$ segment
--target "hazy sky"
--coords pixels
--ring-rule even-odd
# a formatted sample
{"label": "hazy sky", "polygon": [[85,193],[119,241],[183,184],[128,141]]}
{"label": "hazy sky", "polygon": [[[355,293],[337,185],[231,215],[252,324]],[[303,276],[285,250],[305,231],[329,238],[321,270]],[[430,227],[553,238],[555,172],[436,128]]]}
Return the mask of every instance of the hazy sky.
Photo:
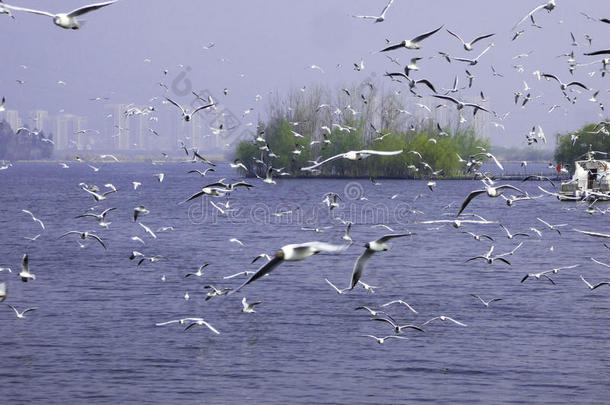
{"label": "hazy sky", "polygon": [[[3,39],[0,92],[7,100],[7,108],[25,111],[44,108],[55,115],[59,110],[89,117],[90,126],[102,128],[104,116],[103,104],[89,101],[93,97],[110,97],[110,103],[148,104],[150,98],[164,94],[158,82],[170,84],[184,69],[179,64],[190,68],[187,75],[195,90],[208,89],[238,115],[252,106],[255,110],[244,122],[264,116],[267,95],[270,91],[284,93],[290,89],[321,84],[339,87],[399,68],[377,51],[386,46],[386,37],[392,43],[415,36],[443,25],[467,39],[487,33],[496,33],[495,37],[478,43],[472,52],[465,52],[458,41],[443,30],[423,42],[421,51],[399,50],[389,53],[405,63],[414,56],[424,57],[414,78],[428,78],[438,87],[450,88],[455,74],[465,83],[464,67],[476,75],[473,89],[461,92],[463,98],[473,97],[483,90],[493,109],[501,114],[511,112],[510,117],[504,121],[505,131],[493,128],[489,135],[494,144],[525,146],[525,135],[533,125],[541,125],[550,139],[555,132],[577,129],[585,123],[600,120],[598,105],[588,101],[590,93],[580,94],[575,106],[565,100],[556,82],[537,81],[531,73],[536,70],[556,74],[564,81],[575,79],[601,91],[598,98],[610,106],[608,76],[603,80],[599,73],[601,64],[579,67],[571,78],[565,59],[557,56],[574,50],[578,63],[590,62],[601,58],[582,56],[583,52],[610,48],[610,25],[587,20],[580,11],[599,18],[610,18],[610,4],[607,0],[557,1],[557,8],[550,14],[543,10],[536,14],[536,22],[545,28],[539,29],[523,22],[524,35],[512,43],[511,27],[528,12],[543,1],[436,0],[426,1],[396,0],[381,24],[352,18],[350,14],[379,14],[387,0],[289,1],[285,0],[197,1],[122,0],[115,4],[85,16],[86,24],[78,31],[64,30],[54,25],[50,18],[18,12],[16,21],[0,15],[0,35]],[[48,1],[36,0],[11,0],[9,4],[64,13],[87,3],[79,0]],[[476,67],[455,61],[449,64],[441,58],[427,59],[442,50],[454,56],[476,57],[491,42],[496,43]],[[524,79],[531,88],[533,100],[523,109],[513,104],[514,91],[523,91]],[[351,67],[363,57],[365,69],[358,73]],[[559,109],[546,114],[552,104],[558,104],[568,110]],[[505,77],[492,77],[490,64]],[[571,46],[570,32],[575,34],[579,47]],[[511,59],[517,55],[531,51],[529,58]],[[313,64],[321,66],[325,73],[308,68]],[[211,41],[216,45],[207,51],[202,48]],[[519,73],[512,65],[523,65],[524,72]],[[594,38],[590,47],[584,34]],[[387,81],[387,88],[402,88]],[[227,97],[221,95],[225,86],[230,92]],[[262,101],[255,101],[256,93],[264,96]],[[158,109],[170,109],[174,107],[158,105]],[[57,85],[58,80],[66,81],[66,86]],[[587,73],[597,72],[592,78]]]}

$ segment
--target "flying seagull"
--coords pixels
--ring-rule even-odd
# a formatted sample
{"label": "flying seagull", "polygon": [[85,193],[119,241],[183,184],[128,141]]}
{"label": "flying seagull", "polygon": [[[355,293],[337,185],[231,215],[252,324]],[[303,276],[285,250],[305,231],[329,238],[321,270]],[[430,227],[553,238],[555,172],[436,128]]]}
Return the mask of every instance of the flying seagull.
{"label": "flying seagull", "polygon": [[525,21],[531,17],[533,17],[533,14],[540,10],[545,9],[550,13],[556,6],[556,0],[551,0],[547,2],[538,6],[532,10],[516,24],[515,25],[512,29],[514,32],[515,28]]}
{"label": "flying seagull", "polygon": [[403,325],[398,325],[394,319],[388,315],[387,315],[389,319],[383,318],[375,318],[372,320],[384,322],[390,324],[394,329],[395,333],[399,334],[403,332],[403,330],[408,329],[412,329],[417,330],[421,332],[425,332],[425,330],[418,326],[409,324]]}
{"label": "flying seagull", "polygon": [[374,253],[388,250],[389,248],[387,242],[396,238],[414,235],[413,233],[407,233],[403,234],[392,234],[386,235],[374,241],[368,242],[364,245],[365,251],[359,256],[354,265],[349,288],[351,290],[356,286],[361,276],[367,261],[369,260]]}
{"label": "flying seagull", "polygon": [[387,340],[393,338],[397,339],[408,340],[408,338],[406,337],[393,335],[382,337],[382,338],[374,336],[375,335],[361,335],[361,337],[368,337],[372,338],[376,340],[378,344],[382,344]]}
{"label": "flying seagull", "polygon": [[21,267],[21,271],[19,274],[20,279],[21,277],[22,282],[27,282],[30,280],[35,280],[36,278],[35,274],[30,273],[29,266],[29,258],[27,254],[24,254],[22,258]]}
{"label": "flying seagull", "polygon": [[68,235],[75,234],[79,235],[81,240],[85,240],[89,238],[93,239],[99,242],[104,248],[106,251],[107,247],[106,246],[100,237],[87,231],[83,232],[77,231],[69,231],[59,237],[58,239],[60,239]]}
{"label": "flying seagull", "polygon": [[582,275],[580,275],[581,280],[585,283],[590,290],[595,290],[595,289],[604,285],[610,286],[610,282],[601,282],[594,285],[590,284],[587,280],[586,281]]}
{"label": "flying seagull", "polygon": [[397,44],[391,45],[380,51],[381,52],[391,51],[402,48],[411,49],[420,49],[419,41],[420,42],[425,39],[439,31],[443,26],[427,33],[418,36],[410,40],[404,40]]}
{"label": "flying seagull", "polygon": [[116,3],[119,0],[114,0],[101,3],[97,3],[81,7],[68,13],[60,13],[54,14],[49,12],[8,5],[5,4],[4,7],[10,10],[21,11],[47,16],[53,18],[54,24],[62,28],[75,30],[80,28],[80,21],[76,18],[85,14],[103,7]]}
{"label": "flying seagull", "polygon": [[40,225],[43,230],[45,229],[45,226],[43,222],[39,219],[35,217],[33,213],[27,210],[22,209],[22,213],[23,212],[31,216],[32,220],[36,222]]}
{"label": "flying seagull", "polygon": [[488,197],[496,198],[500,196],[503,190],[510,189],[515,190],[523,194],[525,193],[516,187],[508,184],[494,187],[485,183],[485,189],[481,190],[475,190],[470,193],[462,204],[462,205],[456,216],[456,217],[460,215],[469,203],[476,197],[482,194],[486,193]]}
{"label": "flying seagull", "polygon": [[503,299],[499,298],[494,298],[488,301],[483,300],[480,296],[473,294],[469,294],[473,297],[476,298],[481,301],[482,304],[487,308],[488,308],[490,304],[494,302],[500,301]]}
{"label": "flying seagull", "polygon": [[242,300],[242,312],[247,313],[252,313],[256,312],[254,309],[255,306],[260,304],[263,302],[258,301],[250,303],[247,302],[246,297],[243,297]]}
{"label": "flying seagull", "polygon": [[384,8],[379,16],[358,15],[353,15],[354,18],[367,19],[371,19],[375,20],[374,23],[379,23],[384,21],[385,19],[385,15],[392,4],[394,0],[390,0],[386,6]]}
{"label": "flying seagull", "polygon": [[291,244],[284,246],[277,251],[272,259],[264,265],[251,277],[233,292],[237,292],[245,286],[268,274],[284,261],[301,261],[315,254],[326,252],[335,253],[345,250],[347,246],[334,245],[326,243],[313,241],[301,244]]}
{"label": "flying seagull", "polygon": [[447,29],[446,31],[450,34],[456,38],[461,42],[463,46],[466,51],[470,51],[472,50],[472,46],[477,42],[483,39],[484,39],[488,38],[496,34],[489,34],[481,36],[478,37],[469,42],[465,42],[459,35]]}
{"label": "flying seagull", "polygon": [[16,314],[18,319],[23,319],[25,314],[31,311],[38,309],[37,307],[34,307],[23,310],[25,311],[20,312],[13,306],[12,305],[8,305]]}
{"label": "flying seagull", "polygon": [[181,110],[183,119],[187,122],[191,121],[195,113],[202,110],[212,107],[216,104],[212,103],[205,105],[200,106],[191,112],[185,109],[180,105],[176,102],[172,100],[167,97],[165,97],[166,100]]}
{"label": "flying seagull", "polygon": [[354,161],[361,160],[373,155],[382,156],[391,156],[401,154],[404,150],[390,151],[361,150],[359,151],[351,151],[333,156],[325,160],[311,166],[307,167],[301,168],[302,171],[311,171],[316,168],[321,166],[331,161],[341,158],[350,160]]}

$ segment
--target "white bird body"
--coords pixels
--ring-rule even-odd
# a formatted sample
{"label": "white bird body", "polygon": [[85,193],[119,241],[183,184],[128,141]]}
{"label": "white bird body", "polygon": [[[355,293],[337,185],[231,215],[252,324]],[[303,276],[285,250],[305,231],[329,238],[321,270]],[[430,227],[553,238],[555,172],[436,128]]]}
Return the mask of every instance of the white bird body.
{"label": "white bird body", "polygon": [[29,258],[27,254],[24,254],[22,258],[21,267],[21,271],[19,274],[19,276],[23,282],[27,282],[30,280],[35,280],[36,276],[30,272],[29,267]]}

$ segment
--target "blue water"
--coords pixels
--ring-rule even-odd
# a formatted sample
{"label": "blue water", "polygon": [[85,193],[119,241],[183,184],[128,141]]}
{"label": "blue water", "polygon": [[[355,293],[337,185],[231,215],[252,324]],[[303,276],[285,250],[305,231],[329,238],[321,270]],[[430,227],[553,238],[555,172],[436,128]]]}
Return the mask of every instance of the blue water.
{"label": "blue water", "polygon": [[[0,281],[8,281],[9,297],[0,307],[0,395],[5,403],[321,403],[546,403],[551,404],[608,403],[610,288],[602,287],[591,293],[580,279],[580,273],[591,282],[610,280],[608,269],[592,262],[589,257],[610,263],[610,252],[597,240],[571,231],[573,227],[608,233],[608,216],[588,214],[583,206],[546,197],[508,207],[502,199],[476,198],[466,210],[503,223],[513,232],[528,231],[531,235],[509,260],[513,265],[464,260],[486,252],[491,244],[460,233],[463,229],[494,236],[495,254],[509,252],[519,241],[507,239],[499,225],[444,226],[416,224],[420,221],[447,218],[466,195],[481,184],[475,181],[438,181],[432,193],[423,181],[379,180],[381,187],[366,180],[278,180],[277,186],[250,179],[257,187],[231,193],[231,207],[239,211],[220,217],[206,199],[177,205],[206,184],[223,177],[238,179],[234,172],[224,165],[206,179],[187,173],[192,164],[105,164],[97,174],[85,165],[72,162],[67,170],[54,163],[19,164],[0,172],[0,267],[11,267],[14,273],[0,272]],[[283,245],[316,240],[339,243],[345,227],[331,217],[341,217],[356,222],[351,231],[355,244],[339,255],[320,254],[301,262],[282,263],[272,274],[244,288],[240,293],[204,301],[204,284],[236,288],[245,278],[223,280],[223,276],[259,267],[250,260],[261,252],[272,253]],[[380,222],[417,235],[392,241],[390,250],[373,256],[366,267],[362,281],[377,287],[373,295],[360,288],[338,296],[323,280],[327,278],[340,287],[346,286],[363,244],[387,232],[370,226]],[[376,306],[394,299],[405,299],[420,313],[416,315],[399,306],[385,308],[401,323],[421,324],[434,316],[447,315],[469,325],[465,327],[437,321],[425,326],[426,332],[406,331],[407,340],[392,339],[381,345],[361,334],[391,335],[390,327],[353,308],[362,305]],[[107,219],[113,223],[106,231],[92,219],[73,219],[96,202],[77,186],[81,181],[100,186],[110,182],[120,190],[98,204],[95,212],[116,206]],[[185,332],[180,324],[156,327],[155,323],[183,317],[203,317],[222,333],[196,327]],[[69,230],[94,231],[108,244],[107,252],[93,240],[79,248],[75,236],[56,239]],[[175,229],[150,238],[132,219],[134,206],[145,205],[151,212],[139,220],[155,231],[164,225]],[[556,284],[534,280],[519,283],[524,274],[577,264],[581,266],[551,275]],[[27,252],[36,281],[23,283],[18,278],[21,256]],[[138,266],[127,258],[133,250],[167,259]],[[331,214],[321,202],[325,192],[338,192],[344,201]],[[28,209],[45,222],[46,229],[35,243],[24,240],[42,231],[21,209]],[[263,302],[254,314],[241,313],[241,297]],[[19,320],[6,304],[40,308]],[[537,216],[553,224],[566,223],[561,235],[544,229]],[[468,294],[503,298],[487,308]],[[204,263],[209,263],[202,278],[182,278]],[[513,183],[535,195],[541,183]],[[296,210],[293,216],[276,217],[271,214],[288,209]],[[332,226],[320,234],[300,228]],[[152,174],[165,172],[165,181],[159,184]],[[541,239],[527,229],[533,226],[544,232]],[[236,236],[245,247],[227,241]],[[134,192],[131,181],[144,183]],[[139,235],[147,245],[129,239]]]}

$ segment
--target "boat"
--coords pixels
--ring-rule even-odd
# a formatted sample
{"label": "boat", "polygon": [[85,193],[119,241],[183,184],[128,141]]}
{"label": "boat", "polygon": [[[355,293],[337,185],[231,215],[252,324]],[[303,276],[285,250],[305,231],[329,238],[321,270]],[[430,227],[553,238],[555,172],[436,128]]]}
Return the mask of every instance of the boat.
{"label": "boat", "polygon": [[595,151],[590,146],[588,152],[581,156],[582,160],[574,161],[575,170],[572,179],[561,183],[560,199],[571,200],[610,200],[610,160],[596,159],[596,155],[607,157],[608,153]]}

